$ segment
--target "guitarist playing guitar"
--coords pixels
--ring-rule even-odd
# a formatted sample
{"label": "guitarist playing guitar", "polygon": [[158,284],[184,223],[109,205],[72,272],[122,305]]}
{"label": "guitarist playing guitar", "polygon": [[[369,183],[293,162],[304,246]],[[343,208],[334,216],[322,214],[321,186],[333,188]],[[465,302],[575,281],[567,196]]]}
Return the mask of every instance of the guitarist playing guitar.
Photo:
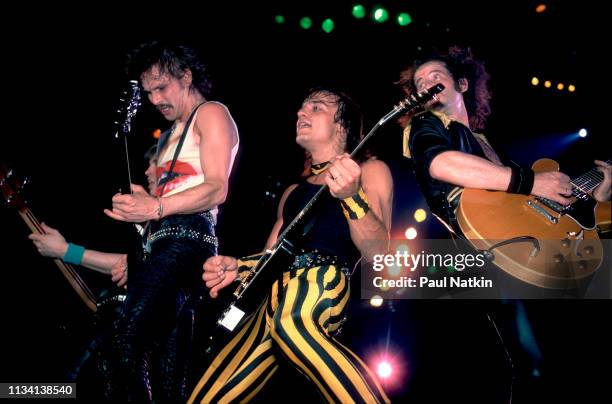
{"label": "guitarist playing guitar", "polygon": [[[436,83],[441,83],[446,87],[436,101],[429,104],[425,111],[405,121],[404,140],[404,155],[412,160],[414,173],[420,188],[433,214],[444,223],[453,238],[475,238],[475,232],[464,234],[464,227],[458,223],[458,205],[463,202],[462,191],[480,190],[503,191],[494,194],[522,196],[532,195],[562,208],[572,202],[573,186],[568,176],[558,171],[558,166],[550,165],[536,171],[503,163],[485,137],[471,130],[482,130],[490,112],[487,82],[489,78],[483,63],[475,59],[468,48],[451,47],[444,53],[434,53],[414,62],[406,69],[401,72],[399,83],[404,91],[409,94]],[[536,252],[537,237],[527,234],[516,234],[517,238],[503,237],[513,244],[496,249],[494,245],[473,245],[480,249],[488,249],[492,253],[493,263],[499,266],[503,248],[524,248],[528,259],[531,252]],[[482,312],[482,305],[465,301],[461,305],[453,304],[459,311],[445,310],[450,325],[454,321],[467,322],[475,313]],[[599,169],[603,174],[603,181],[594,189],[593,196],[600,201],[610,200],[610,164],[597,161]],[[518,346],[530,335],[534,343],[529,347],[523,345],[519,349],[524,353],[528,353],[534,367],[539,360],[539,352],[526,320],[519,331],[523,337],[520,342],[508,341]],[[543,282],[541,278],[522,276],[526,273],[533,274],[533,270],[521,264],[521,273],[500,267],[515,277],[538,286],[565,287],[557,283]],[[450,351],[448,361],[466,367],[464,358],[456,359]],[[485,341],[479,338],[479,342],[469,346],[476,352]],[[509,302],[517,305],[517,313],[522,310],[521,302],[513,300]],[[483,214],[492,207],[488,205],[476,209]],[[488,224],[493,228],[499,224],[495,216]],[[469,385],[470,381],[458,379],[457,385]],[[506,359],[515,374],[513,365],[506,349]],[[464,373],[464,368],[452,370],[455,375]],[[580,226],[576,225],[575,235],[582,234]],[[512,222],[511,216],[506,213],[505,223]],[[464,341],[469,342],[475,339],[465,335]],[[479,365],[474,362],[469,365],[475,368]],[[499,331],[494,327],[500,339]],[[476,397],[470,396],[471,402]]]}
{"label": "guitarist playing guitar", "polygon": [[[361,255],[368,256],[387,250],[391,220],[392,180],[389,169],[380,160],[370,159],[359,164],[345,153],[359,143],[362,117],[356,104],[343,93],[329,89],[314,89],[307,95],[297,115],[296,142],[307,151],[309,176],[288,188],[282,196],[278,210],[278,216],[265,248],[272,248],[282,231],[324,184],[330,188],[321,195],[320,203],[307,225],[310,229],[298,240],[291,240],[297,256],[284,268],[264,268],[273,272],[273,279],[260,296],[260,307],[237,331],[235,335],[214,359],[191,395],[189,402],[226,402],[241,401],[255,395],[278,368],[280,361],[287,360],[312,382],[326,402],[389,402],[387,397],[373,374],[362,361],[332,337],[341,324],[349,298],[349,276]],[[217,297],[219,291],[236,280],[258,261],[258,255],[239,259],[223,256],[214,256],[205,261],[203,277],[212,297]]]}
{"label": "guitarist playing guitar", "polygon": [[[457,217],[457,208],[464,188],[506,192],[510,194],[533,195],[561,210],[570,204],[579,184],[573,184],[568,176],[558,171],[558,166],[545,164],[535,170],[510,164],[505,166],[483,135],[472,133],[471,129],[482,129],[490,110],[488,104],[489,95],[486,85],[488,75],[480,62],[476,62],[466,51],[452,47],[447,54],[434,56],[416,63],[402,73],[401,84],[408,93],[438,82],[444,84],[445,88],[437,102],[430,104],[426,112],[413,117],[404,132],[404,155],[412,160],[416,178],[431,210],[452,232],[461,237],[477,238],[475,230],[466,235],[466,220]],[[603,175],[600,181],[590,183],[593,197],[600,202],[610,200],[610,164],[602,161],[595,161]],[[559,288],[564,285],[548,283],[532,274],[526,275],[532,268],[526,268],[521,272],[501,266],[505,271],[518,278],[538,286]],[[525,239],[517,235],[515,245],[531,250],[528,242],[536,237],[527,234]],[[492,222],[488,226],[495,227],[502,218],[498,216],[490,216]],[[489,238],[501,239],[502,233],[490,232]],[[500,254],[495,264],[506,258]],[[491,209],[486,204],[480,210]],[[567,232],[579,233],[580,225],[576,230]],[[550,215],[542,209],[542,215]]]}

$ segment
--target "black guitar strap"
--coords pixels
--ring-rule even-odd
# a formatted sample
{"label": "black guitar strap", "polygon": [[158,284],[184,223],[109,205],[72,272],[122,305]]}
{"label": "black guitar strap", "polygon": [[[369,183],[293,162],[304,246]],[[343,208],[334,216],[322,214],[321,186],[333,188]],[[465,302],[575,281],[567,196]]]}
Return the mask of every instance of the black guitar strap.
{"label": "black guitar strap", "polygon": [[[201,105],[205,103],[206,101],[199,104],[194,108],[189,117],[186,123],[180,138],[173,157],[170,167],[163,180],[158,180],[158,185],[162,185],[162,189],[159,194],[162,195],[166,185],[168,181],[172,180],[176,176],[173,172],[175,165],[181,150],[183,144],[192,121],[195,115],[195,113]],[[169,139],[172,132],[173,131],[169,129],[162,134],[158,143],[157,150],[157,157],[159,157],[159,153],[165,145]]]}

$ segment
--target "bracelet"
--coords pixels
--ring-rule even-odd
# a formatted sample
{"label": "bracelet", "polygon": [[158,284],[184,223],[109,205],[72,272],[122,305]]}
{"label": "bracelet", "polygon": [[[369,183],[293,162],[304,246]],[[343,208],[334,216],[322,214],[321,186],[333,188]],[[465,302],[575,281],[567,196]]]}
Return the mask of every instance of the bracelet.
{"label": "bracelet", "polygon": [[159,220],[162,218],[163,212],[163,205],[161,199],[161,197],[157,197],[158,203],[158,207],[156,212],[157,214],[157,220]]}
{"label": "bracelet", "polygon": [[367,197],[362,187],[360,187],[357,193],[350,197],[344,199],[340,201],[344,214],[347,219],[356,220],[363,218],[367,213],[370,209]]}
{"label": "bracelet", "polygon": [[510,167],[512,172],[510,182],[506,192],[518,194],[530,195],[534,184],[535,174],[532,169],[526,169],[522,167],[513,165]]}
{"label": "bracelet", "polygon": [[63,258],[64,262],[77,265],[81,264],[85,249],[84,247],[72,243],[68,243],[68,248]]}

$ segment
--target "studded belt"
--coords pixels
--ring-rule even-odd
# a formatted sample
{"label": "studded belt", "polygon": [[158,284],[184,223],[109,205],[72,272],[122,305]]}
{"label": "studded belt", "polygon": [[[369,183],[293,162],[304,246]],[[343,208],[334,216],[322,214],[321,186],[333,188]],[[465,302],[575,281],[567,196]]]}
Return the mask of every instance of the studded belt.
{"label": "studded belt", "polygon": [[147,239],[147,244],[150,245],[156,241],[165,238],[178,238],[189,239],[198,242],[202,242],[213,246],[217,248],[219,243],[217,237],[209,234],[205,231],[207,227],[210,227],[214,233],[214,228],[212,216],[209,211],[194,214],[203,218],[208,224],[204,223],[204,225],[200,226],[195,223],[186,223],[184,219],[188,219],[185,217],[181,218],[180,216],[172,220],[172,216],[167,219],[169,220],[162,219],[164,220],[160,228],[150,233]]}
{"label": "studded belt", "polygon": [[296,270],[302,268],[309,268],[327,265],[333,265],[337,267],[348,276],[351,271],[346,259],[334,255],[330,255],[325,252],[316,249],[309,251],[303,251],[301,254],[296,256],[290,269]]}

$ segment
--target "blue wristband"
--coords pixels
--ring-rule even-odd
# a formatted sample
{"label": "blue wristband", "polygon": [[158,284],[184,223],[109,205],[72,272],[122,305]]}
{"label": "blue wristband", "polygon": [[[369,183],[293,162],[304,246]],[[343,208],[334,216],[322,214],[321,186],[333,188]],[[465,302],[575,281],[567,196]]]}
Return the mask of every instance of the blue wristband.
{"label": "blue wristband", "polygon": [[64,262],[73,264],[80,265],[85,251],[84,247],[72,243],[68,243],[68,248],[63,258]]}

